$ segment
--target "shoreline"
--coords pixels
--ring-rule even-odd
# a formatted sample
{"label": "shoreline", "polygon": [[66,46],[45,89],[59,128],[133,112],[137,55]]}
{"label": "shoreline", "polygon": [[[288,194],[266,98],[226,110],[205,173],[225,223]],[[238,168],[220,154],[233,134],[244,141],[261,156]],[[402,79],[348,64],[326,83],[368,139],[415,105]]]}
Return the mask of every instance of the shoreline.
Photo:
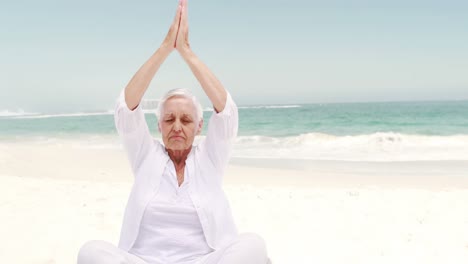
{"label": "shoreline", "polygon": [[[453,188],[458,189],[468,189],[468,161],[460,160],[426,161],[341,161],[319,160],[240,158],[232,157],[227,168],[224,181],[225,185],[237,185],[242,184],[258,186],[288,186],[302,188],[320,188],[365,187],[437,189]],[[7,175],[36,178],[89,180],[99,182],[131,182],[133,177],[128,161],[124,152],[121,148],[89,148],[71,144],[37,144],[12,143],[8,144],[0,144],[0,175]],[[248,177],[244,175],[257,175],[254,177]]]}
{"label": "shoreline", "polygon": [[[383,162],[377,161],[373,162],[365,161],[329,161],[262,159],[246,159],[232,158],[230,168],[248,168],[251,170],[258,170],[271,173],[271,177],[276,181],[283,182],[280,184],[287,184],[283,178],[281,172],[293,172],[295,176],[294,179],[297,183],[291,185],[300,187],[302,185],[308,188],[357,187],[407,188],[430,189],[445,189],[449,188],[462,189],[468,189],[468,161],[393,161]],[[232,180],[234,172],[228,174]],[[316,185],[317,182],[321,184]]]}

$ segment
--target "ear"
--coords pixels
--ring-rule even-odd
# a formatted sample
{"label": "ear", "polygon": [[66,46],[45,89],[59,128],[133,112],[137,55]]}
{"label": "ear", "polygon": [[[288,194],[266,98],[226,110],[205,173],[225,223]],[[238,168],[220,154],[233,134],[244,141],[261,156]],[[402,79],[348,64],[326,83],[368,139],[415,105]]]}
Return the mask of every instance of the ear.
{"label": "ear", "polygon": [[198,124],[197,132],[196,135],[200,135],[202,131],[203,123],[203,119],[201,119]]}
{"label": "ear", "polygon": [[161,128],[159,120],[157,122],[158,130],[161,134]]}

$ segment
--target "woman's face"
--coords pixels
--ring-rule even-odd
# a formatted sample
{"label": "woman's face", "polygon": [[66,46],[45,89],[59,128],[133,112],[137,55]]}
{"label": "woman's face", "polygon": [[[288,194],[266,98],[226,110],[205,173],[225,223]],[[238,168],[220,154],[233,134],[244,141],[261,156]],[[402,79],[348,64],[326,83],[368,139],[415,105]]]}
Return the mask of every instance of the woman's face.
{"label": "woman's face", "polygon": [[159,129],[162,134],[162,138],[166,148],[172,150],[184,150],[188,149],[192,146],[195,136],[201,132],[203,122],[198,119],[196,115],[196,109],[191,99],[184,97],[176,96],[168,99],[165,103],[159,121]]}

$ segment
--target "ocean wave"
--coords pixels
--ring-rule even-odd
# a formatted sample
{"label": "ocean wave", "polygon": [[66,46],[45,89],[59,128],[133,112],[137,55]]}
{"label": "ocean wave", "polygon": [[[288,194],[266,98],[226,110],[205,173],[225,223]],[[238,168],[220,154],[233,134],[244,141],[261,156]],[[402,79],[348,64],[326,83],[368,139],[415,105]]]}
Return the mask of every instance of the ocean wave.
{"label": "ocean wave", "polygon": [[11,117],[24,116],[37,115],[38,113],[25,112],[24,110],[20,109],[19,109],[16,111],[4,110],[0,111],[0,117]]}
{"label": "ocean wave", "polygon": [[88,112],[90,113],[82,112],[72,113],[52,114],[38,114],[32,115],[16,116],[13,118],[22,119],[40,119],[49,118],[68,117],[73,117],[92,116],[109,115],[113,115],[115,111],[111,110],[108,110],[110,111],[102,112]]}
{"label": "ocean wave", "polygon": [[276,109],[293,108],[299,108],[302,106],[300,105],[262,105],[260,106],[240,106],[237,108],[242,109]]}
{"label": "ocean wave", "polygon": [[364,135],[344,136],[338,136],[320,133],[309,133],[296,136],[288,137],[244,136],[237,137],[233,154],[236,157],[294,159],[327,160],[366,161],[406,161],[429,160],[468,160],[468,135],[439,136],[419,135],[413,135],[388,132],[377,133]]}
{"label": "ocean wave", "polygon": [[[287,137],[272,137],[256,135],[248,136],[238,136],[233,145],[232,156],[237,158],[262,159],[321,160],[344,161],[388,162],[397,161],[431,161],[468,160],[468,134],[437,136],[383,132],[373,134],[340,136],[321,133],[309,133]],[[121,148],[117,135],[97,135],[83,135],[71,140],[74,147],[100,149]],[[46,144],[68,144],[70,140],[66,138],[51,138],[46,136],[32,140]],[[206,136],[196,137],[194,144],[199,144]],[[160,134],[157,139],[161,141]]]}

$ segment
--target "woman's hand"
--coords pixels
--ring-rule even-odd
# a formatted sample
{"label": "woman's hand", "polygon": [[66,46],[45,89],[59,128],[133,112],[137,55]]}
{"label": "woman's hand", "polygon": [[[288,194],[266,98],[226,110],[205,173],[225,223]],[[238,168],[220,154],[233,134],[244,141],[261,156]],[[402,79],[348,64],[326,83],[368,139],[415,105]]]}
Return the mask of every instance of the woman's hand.
{"label": "woman's hand", "polygon": [[219,112],[223,111],[227,98],[227,92],[221,83],[208,68],[192,51],[190,47],[188,33],[189,35],[188,22],[188,9],[187,0],[180,0],[181,9],[179,15],[180,19],[175,42],[175,47],[185,61],[188,65],[212,103],[216,111]]}
{"label": "woman's hand", "polygon": [[180,14],[180,20],[177,34],[175,47],[179,52],[182,56],[187,52],[190,51],[189,36],[188,38],[189,33],[188,22],[188,5],[187,0],[180,0],[181,9]]}
{"label": "woman's hand", "polygon": [[176,47],[176,41],[181,20],[182,4],[183,0],[179,0],[179,3],[174,20],[165,39],[158,50],[143,64],[127,85],[125,89],[125,100],[127,105],[130,110],[134,110],[140,103],[143,96],[148,88],[151,81],[163,62]]}
{"label": "woman's hand", "polygon": [[183,0],[179,0],[179,2],[175,17],[167,34],[166,37],[161,46],[166,50],[170,52],[174,50],[176,47],[176,42],[178,34],[180,22],[181,22],[181,18],[182,6]]}

